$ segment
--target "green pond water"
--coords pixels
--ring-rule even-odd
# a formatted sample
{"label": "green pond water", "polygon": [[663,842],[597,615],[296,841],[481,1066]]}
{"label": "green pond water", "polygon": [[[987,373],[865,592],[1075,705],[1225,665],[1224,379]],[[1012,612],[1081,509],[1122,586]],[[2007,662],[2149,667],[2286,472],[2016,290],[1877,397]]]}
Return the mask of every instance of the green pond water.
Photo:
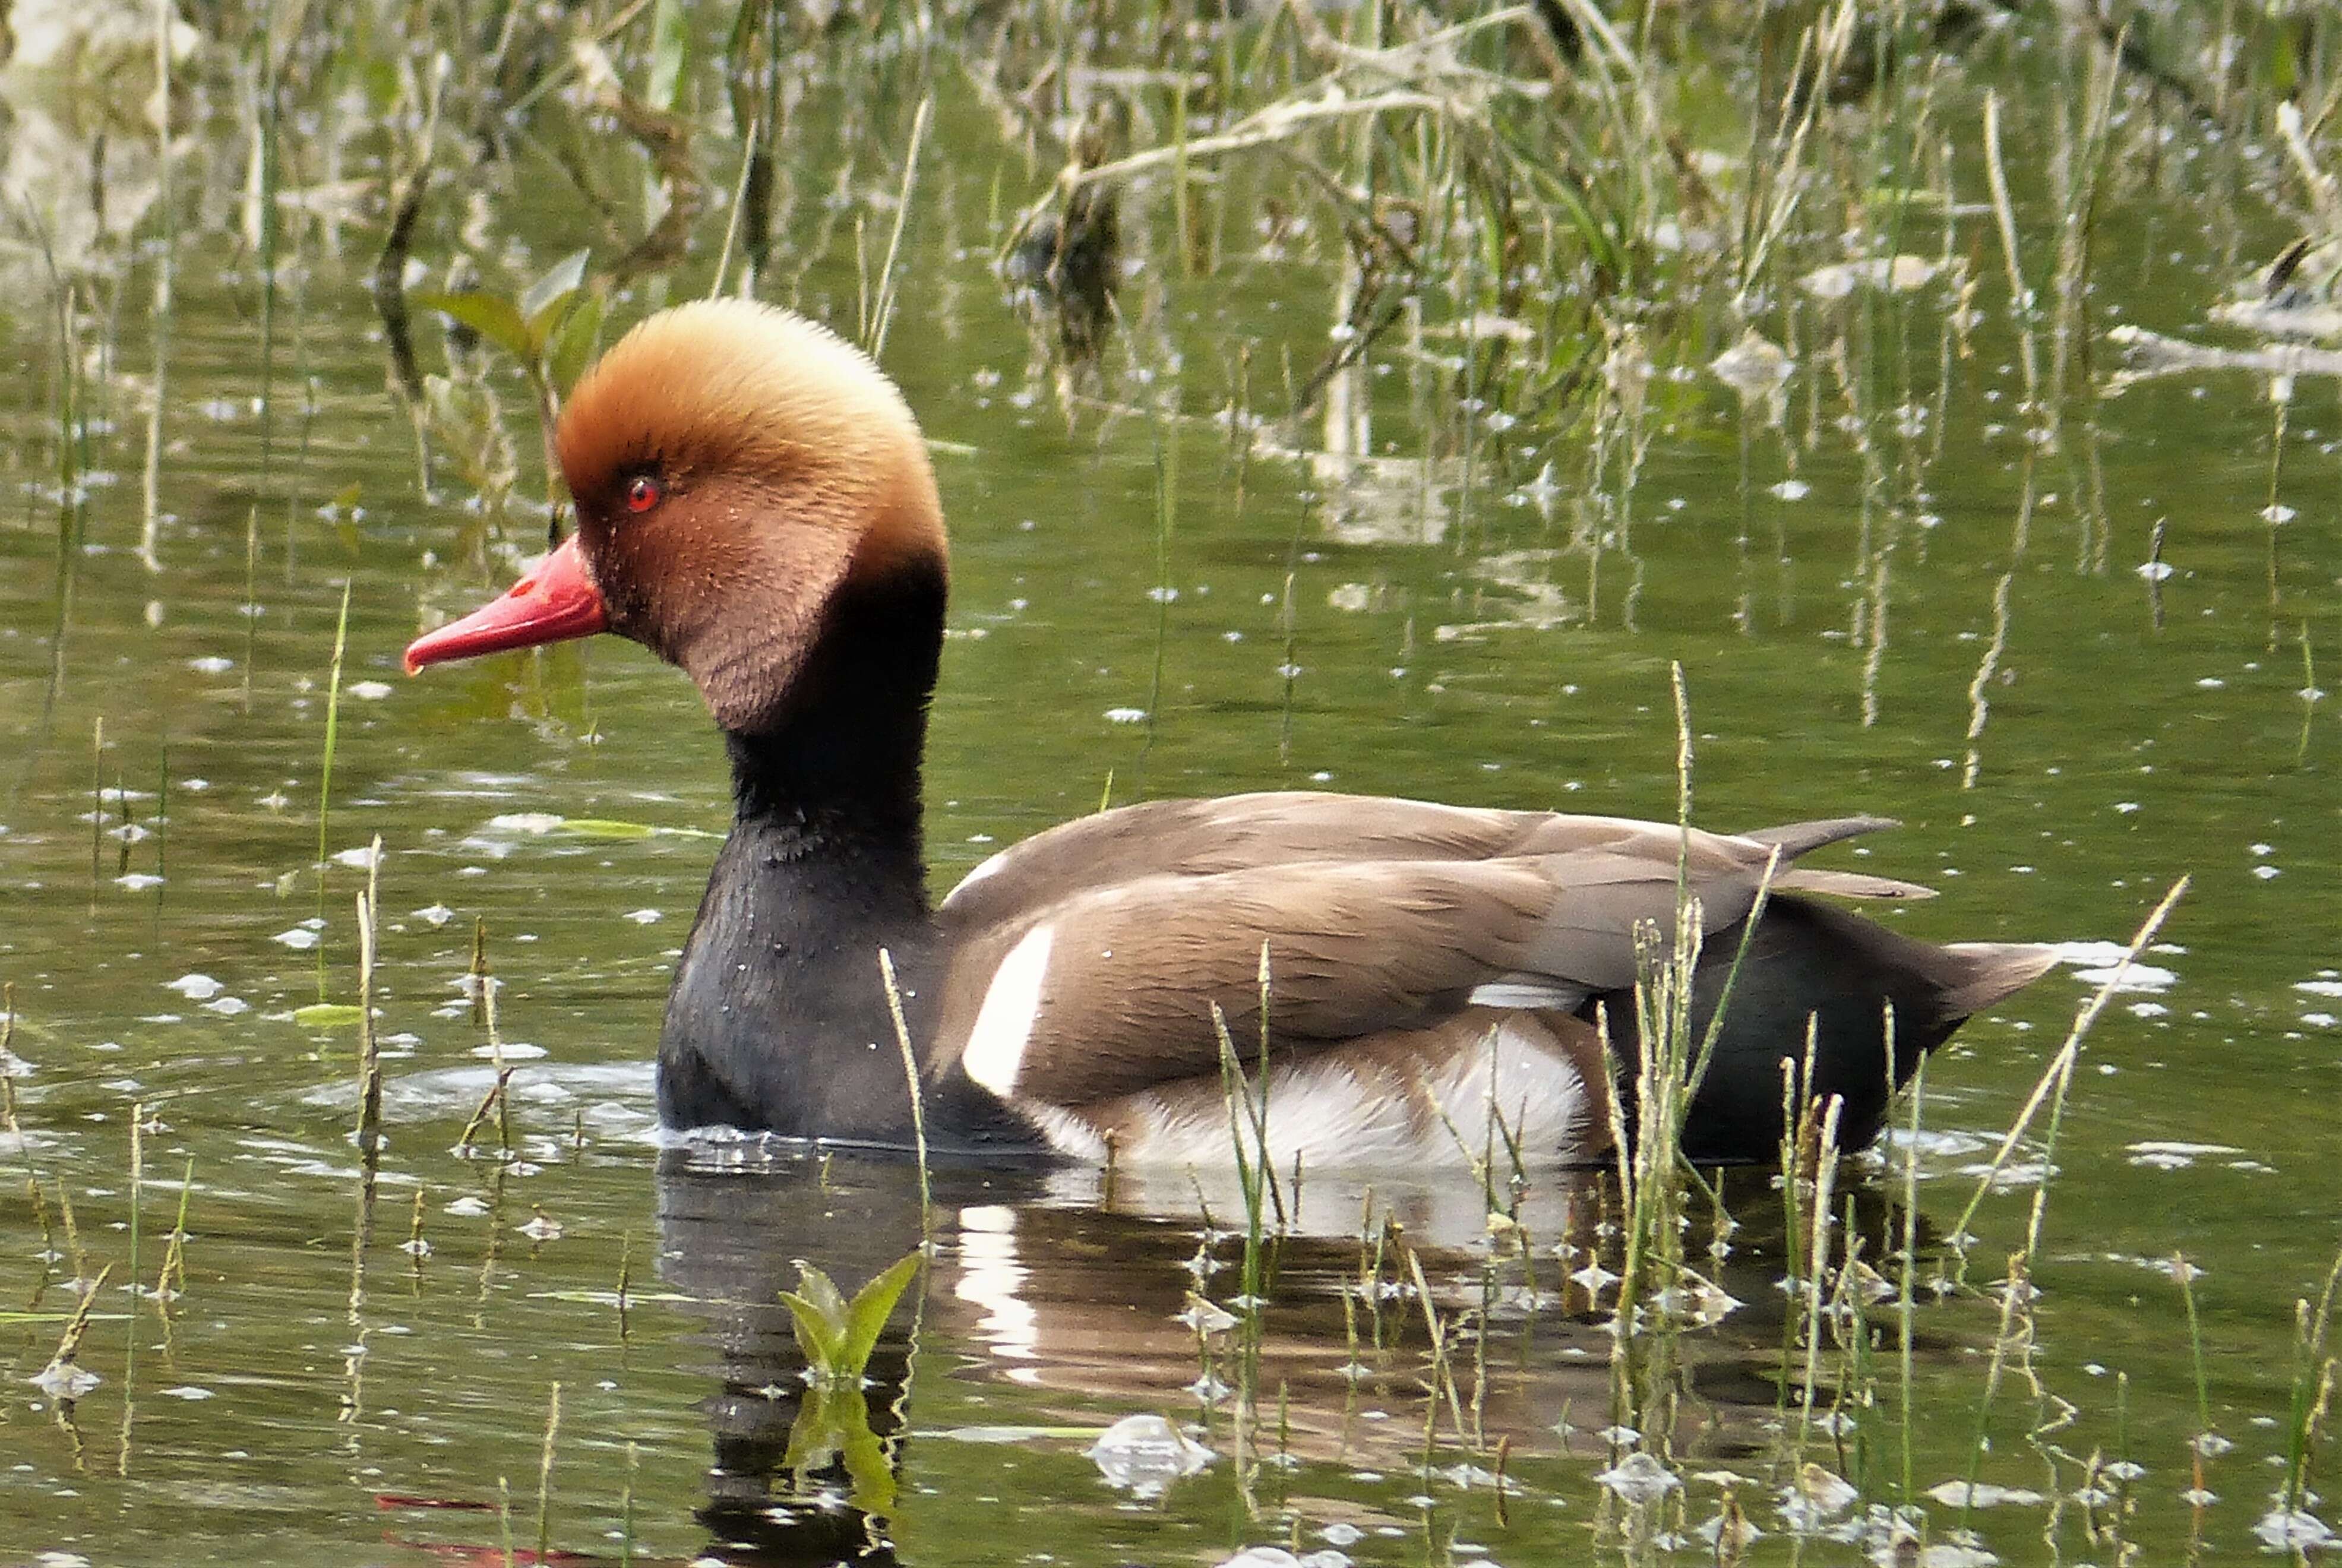
{"label": "green pond water", "polygon": [[[326,186],[379,177],[361,83],[304,105],[287,122],[289,202],[274,309],[264,315],[257,255],[241,235],[250,148],[226,65],[197,85],[166,208],[149,140],[115,135],[111,205],[82,205],[100,125],[27,99],[9,132],[14,188],[79,215],[55,233],[57,269],[13,236],[0,325],[0,980],[12,985],[15,1130],[0,1142],[0,1563],[496,1563],[550,1544],[571,1560],[1214,1564],[1248,1545],[1340,1552],[1357,1563],[1714,1559],[1696,1531],[1734,1493],[1767,1562],[1860,1563],[1890,1550],[1852,1527],[1787,1535],[1780,1202],[1762,1174],[1726,1183],[1740,1230],[1716,1279],[1744,1306],[1682,1343],[1681,1489],[1634,1518],[1596,1479],[1626,1453],[1613,1413],[1597,1182],[1540,1178],[1522,1210],[1526,1250],[1487,1223],[1480,1187],[1403,1173],[1306,1178],[1264,1308],[1260,1423],[1239,1432],[1230,1342],[1179,1317],[1240,1291],[1242,1203],[1217,1174],[938,1170],[932,1264],[877,1351],[872,1427],[901,1441],[888,1466],[796,1474],[790,1427],[806,1401],[786,1313],[797,1259],[852,1288],[919,1242],[907,1164],[737,1144],[663,1148],[651,1106],[654,1042],[669,974],[728,813],[727,778],[695,693],[643,651],[611,639],[404,678],[404,644],[510,582],[542,514],[470,506],[460,467],[435,451],[431,494],[367,293],[382,218],[378,193],[341,210]],[[1825,300],[1793,279],[1842,259],[1840,213],[1806,213],[1756,324],[1796,357],[1778,428],[1705,368],[1742,329],[1726,288],[1671,301],[1645,335],[1640,418],[1597,475],[1588,424],[1493,389],[1458,392],[1455,339],[1406,328],[1341,382],[1374,463],[1317,460],[1316,415],[1246,446],[1216,418],[1232,401],[1276,413],[1326,351],[1337,271],[1305,237],[1270,232],[1259,175],[1199,187],[1219,228],[1217,265],[1181,267],[1159,186],[1133,195],[1121,321],[1098,363],[1061,381],[995,275],[1008,212],[1047,180],[948,58],[852,39],[806,45],[768,294],[852,331],[860,296],[854,226],[882,254],[923,80],[937,94],[885,359],[937,444],[955,584],[926,774],[938,890],[990,852],[1113,800],[1311,785],[1506,806],[1669,815],[1676,788],[1670,662],[1685,672],[1696,736],[1696,817],[1725,828],[1874,811],[1902,821],[1837,863],[1922,880],[1943,896],[1888,914],[1932,937],[2126,942],[2165,892],[2193,879],[2088,1038],[2053,1152],[2038,1119],[1969,1223],[1968,1286],[1925,1285],[1906,1402],[1892,1334],[1873,1353],[1878,1400],[1839,1403],[1802,1454],[1855,1485],[1927,1510],[1933,1563],[2231,1560],[2264,1550],[2254,1530],[2285,1479],[2297,1299],[2315,1296],[2342,1238],[2342,415],[2330,379],[2292,386],[2274,481],[2266,377],[2198,371],[2098,397],[2117,321],[2235,344],[2203,323],[2294,232],[2253,192],[2277,157],[2124,94],[2091,296],[2054,441],[2025,404],[2024,356],[1976,150],[1982,87],[2007,100],[2021,255],[2045,293],[2062,217],[2045,178],[2047,52],[2007,45],[1957,65],[1936,89],[1961,269],[1909,291]],[[2086,960],[1976,1021],[1930,1066],[1917,1144],[1848,1166],[1864,1256],[1901,1246],[1907,1164],[1924,1283],[1957,1263],[1948,1233],[2091,991]],[[613,250],[535,135],[445,172],[414,246],[436,280],[464,238],[521,281],[581,244]],[[369,1221],[356,1159],[355,898],[377,880],[386,1146]],[[1098,1433],[1133,1414],[1163,1415],[1212,1453],[1167,1488],[1093,1458]],[[636,281],[613,299],[614,324],[706,287],[725,225],[719,187],[666,282]],[[494,975],[512,1147],[457,1146],[496,1076],[473,973],[475,922]],[[2001,1280],[2047,1179],[2029,1338],[2005,1343]],[[1373,1261],[1385,1216],[1418,1249],[1458,1393],[1428,1393],[1430,1339],[1396,1247]],[[158,340],[166,356],[156,569],[141,560],[147,412]],[[39,1382],[81,1294],[109,1264],[79,1349],[77,1398]],[[508,362],[484,360],[535,494],[535,426]],[[320,800],[337,622],[348,603],[321,864]],[[154,1290],[184,1210],[184,1279]],[[440,328],[418,315],[426,371],[444,368]],[[156,256],[175,256],[158,339]],[[698,149],[720,187],[736,144]]]}

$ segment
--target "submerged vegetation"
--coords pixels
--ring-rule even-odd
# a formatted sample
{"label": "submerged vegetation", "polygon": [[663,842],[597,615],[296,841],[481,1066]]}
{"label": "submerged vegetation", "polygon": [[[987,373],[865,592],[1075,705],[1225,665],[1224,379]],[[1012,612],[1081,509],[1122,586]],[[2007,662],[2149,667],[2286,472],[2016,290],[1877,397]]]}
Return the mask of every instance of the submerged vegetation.
{"label": "submerged vegetation", "polygon": [[[2337,1346],[2335,708],[2342,246],[2342,22],[2320,5],[1914,0],[1422,5],[425,5],[15,0],[0,81],[7,584],[0,588],[0,1161],[21,1198],[0,1227],[0,1538],[95,1562],[606,1556],[885,1561],[1401,1562],[2171,1562],[2328,1548]],[[565,648],[385,709],[396,646],[565,531],[552,422],[595,350],[661,303],[733,291],[802,308],[880,355],[926,421],[961,544],[930,828],[943,865],[1105,798],[1307,784],[1653,815],[1736,816],[1891,808],[1972,924],[2075,938],[2085,987],[1988,1021],[1913,1085],[1878,1152],[1841,1157],[1830,1108],[1797,1098],[1779,1171],[1695,1172],[1679,1158],[1696,919],[1649,934],[1638,1069],[1615,1170],[1549,1173],[1497,1138],[1465,1183],[1271,1167],[1266,1077],[1228,1040],[1226,1171],[973,1171],[746,1144],[658,1148],[642,1064],[724,787],[666,737],[684,698],[636,664]]]}

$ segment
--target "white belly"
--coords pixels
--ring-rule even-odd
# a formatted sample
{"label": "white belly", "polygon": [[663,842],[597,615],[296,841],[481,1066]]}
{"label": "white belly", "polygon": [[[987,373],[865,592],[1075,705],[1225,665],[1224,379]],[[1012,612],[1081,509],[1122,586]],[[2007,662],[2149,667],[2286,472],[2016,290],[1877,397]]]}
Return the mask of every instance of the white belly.
{"label": "white belly", "polygon": [[[1534,1014],[1497,1014],[1466,1048],[1425,1049],[1436,1041],[1413,1039],[1330,1048],[1296,1063],[1271,1063],[1266,1137],[1271,1166],[1280,1173],[1323,1170],[1468,1170],[1484,1162],[1498,1173],[1510,1171],[1515,1148],[1524,1166],[1546,1167],[1590,1162],[1608,1144],[1605,1090],[1590,1091],[1576,1064]],[[1255,1158],[1258,1139],[1242,1112],[1233,1116],[1221,1083],[1198,1078],[1076,1108],[1022,1102],[1060,1154],[1122,1167],[1232,1167],[1240,1130],[1246,1158]]]}

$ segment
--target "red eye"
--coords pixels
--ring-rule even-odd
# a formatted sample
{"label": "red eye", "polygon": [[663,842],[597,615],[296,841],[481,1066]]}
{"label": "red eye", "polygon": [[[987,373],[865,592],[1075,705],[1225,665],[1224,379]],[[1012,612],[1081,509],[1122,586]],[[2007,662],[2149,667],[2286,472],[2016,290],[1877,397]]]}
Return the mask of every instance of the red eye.
{"label": "red eye", "polygon": [[646,475],[639,475],[631,480],[626,493],[626,504],[629,511],[637,514],[645,513],[656,506],[663,498],[663,488],[657,480]]}

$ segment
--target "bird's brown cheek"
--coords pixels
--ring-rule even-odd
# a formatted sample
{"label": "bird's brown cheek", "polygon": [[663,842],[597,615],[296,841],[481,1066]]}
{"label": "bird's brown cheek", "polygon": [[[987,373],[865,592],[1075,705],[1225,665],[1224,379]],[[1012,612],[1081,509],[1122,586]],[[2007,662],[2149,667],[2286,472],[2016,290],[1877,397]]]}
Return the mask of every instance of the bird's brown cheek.
{"label": "bird's brown cheek", "polygon": [[605,591],[604,596],[609,617],[611,631],[634,641],[656,647],[657,644],[647,608],[638,594],[622,589],[616,592]]}
{"label": "bird's brown cheek", "polygon": [[686,664],[693,647],[706,637],[726,596],[741,579],[743,546],[737,534],[717,525],[706,508],[677,498],[649,514],[606,526],[599,549],[588,547],[613,630],[646,646],[672,663]]}
{"label": "bird's brown cheek", "polygon": [[609,632],[655,647],[658,644],[652,634],[651,606],[638,584],[646,580],[642,573],[641,541],[626,536],[629,532],[614,529],[606,521],[582,516],[578,530],[580,546],[596,590],[604,603]]}

